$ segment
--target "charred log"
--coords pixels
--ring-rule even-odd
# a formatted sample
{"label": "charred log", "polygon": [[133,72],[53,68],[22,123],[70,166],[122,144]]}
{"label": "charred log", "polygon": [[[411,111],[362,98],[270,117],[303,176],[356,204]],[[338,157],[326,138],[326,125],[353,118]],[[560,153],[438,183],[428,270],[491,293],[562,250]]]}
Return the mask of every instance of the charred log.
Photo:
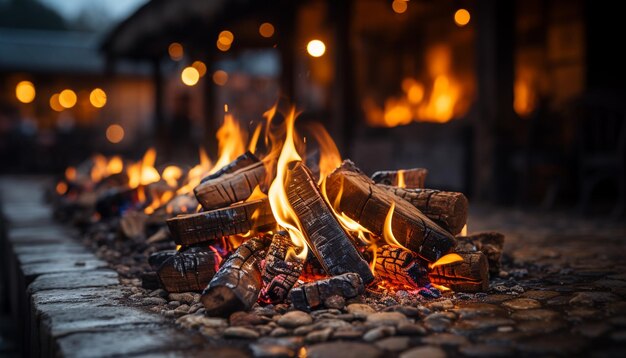
{"label": "charred log", "polygon": [[178,251],[176,250],[166,250],[162,251],[159,251],[154,253],[149,256],[148,261],[149,264],[154,271],[158,270],[163,263],[178,253]]}
{"label": "charred log", "polygon": [[420,211],[434,222],[452,234],[455,235],[461,232],[467,221],[469,203],[464,194],[459,192],[450,192],[427,189],[408,189],[385,185],[379,185],[384,189],[404,199],[420,210]]}
{"label": "charred log", "polygon": [[386,216],[393,202],[395,206],[392,224],[392,230],[399,243],[428,261],[432,263],[451,250],[455,242],[453,236],[432,221],[409,202],[378,186],[369,178],[355,168],[353,163],[345,160],[342,165],[329,175],[326,182],[326,188],[330,202],[338,203],[337,211],[342,212],[376,235],[382,236]]}
{"label": "charred log", "polygon": [[197,291],[203,290],[211,280],[218,269],[221,259],[217,253],[209,248],[205,247],[193,247],[182,251],[178,252],[162,263],[158,269],[157,274],[163,288],[170,293]]}
{"label": "charred log", "polygon": [[423,168],[414,168],[412,169],[394,171],[379,171],[374,173],[371,178],[375,183],[393,186],[398,186],[400,183],[400,176],[404,183],[404,188],[412,189],[415,188],[424,188],[424,185],[428,170]]}
{"label": "charred log", "polygon": [[311,173],[301,161],[288,171],[286,183],[286,191],[288,200],[299,220],[306,239],[313,252],[329,275],[338,275],[349,272],[353,272],[359,274],[367,285],[374,279],[367,263],[359,253],[349,235],[338,222],[327,203],[322,196]]}
{"label": "charred log", "polygon": [[278,234],[274,234],[271,245],[270,245],[266,256],[262,273],[263,287],[260,294],[261,300],[268,303],[279,303],[284,301],[287,297],[288,293],[297,281],[303,269],[303,262],[294,256],[289,258],[289,251],[295,249],[295,246],[289,237]]}
{"label": "charred log", "polygon": [[427,263],[419,258],[411,252],[396,246],[390,245],[383,245],[377,249],[376,255],[375,272],[382,279],[394,284],[404,286],[410,289],[417,289],[422,295],[435,298],[441,295],[439,291],[431,285],[428,275]]}
{"label": "charred log", "polygon": [[495,232],[484,232],[462,237],[457,237],[457,250],[468,252],[481,251],[486,257],[488,262],[490,275],[496,275],[500,272],[501,266],[501,258],[503,250],[504,240],[505,238],[503,234]]}
{"label": "charred log", "polygon": [[245,242],[225,261],[204,291],[201,300],[208,315],[215,316],[228,317],[232,312],[243,310],[249,310],[257,300],[262,286],[261,271],[261,263],[264,258],[268,242],[263,238],[254,238]]}
{"label": "charred log", "polygon": [[275,224],[275,222],[268,199],[263,199],[255,201],[240,203],[220,209],[192,214],[178,216],[167,220],[167,224],[173,237],[175,242],[180,245],[190,245],[203,242],[212,242],[222,237],[231,235],[242,234],[252,230]]}
{"label": "charred log", "polygon": [[246,152],[234,159],[232,162],[221,168],[217,171],[201,179],[201,183],[218,178],[226,174],[231,173],[260,161],[256,156],[249,151]]}
{"label": "charred log", "polygon": [[486,256],[481,252],[475,252],[469,253],[457,252],[463,259],[463,261],[437,266],[433,268],[429,275],[431,282],[436,284],[445,286],[454,291],[463,292],[483,292],[488,290],[489,286],[489,268]]}
{"label": "charred log", "polygon": [[331,277],[308,283],[302,285],[294,288],[290,292],[289,297],[294,306],[298,309],[303,310],[310,310],[321,306],[327,298],[335,295],[340,296],[346,299],[352,298],[364,293],[365,289],[360,275],[355,273],[346,273],[340,275]]}

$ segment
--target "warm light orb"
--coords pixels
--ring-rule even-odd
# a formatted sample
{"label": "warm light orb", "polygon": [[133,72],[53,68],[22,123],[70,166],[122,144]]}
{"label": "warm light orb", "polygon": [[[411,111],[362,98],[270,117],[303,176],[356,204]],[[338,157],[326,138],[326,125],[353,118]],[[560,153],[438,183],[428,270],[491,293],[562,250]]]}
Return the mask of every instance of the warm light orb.
{"label": "warm light orb", "polygon": [[71,108],[76,104],[77,100],[77,96],[75,92],[70,89],[66,89],[62,91],[61,91],[58,98],[59,102],[62,107],[67,109]]}
{"label": "warm light orb", "polygon": [[168,50],[169,55],[172,60],[177,61],[181,60],[183,58],[184,52],[183,47],[180,43],[174,42],[169,45]]}
{"label": "warm light orb", "polygon": [[461,27],[466,26],[470,21],[471,16],[468,10],[461,8],[456,11],[454,15],[454,20],[457,25]]}
{"label": "warm light orb", "polygon": [[29,81],[22,81],[17,84],[15,91],[16,97],[20,102],[25,103],[31,103],[35,99],[36,93],[35,87],[33,83]]}
{"label": "warm light orb", "polygon": [[218,70],[214,72],[213,77],[213,81],[216,85],[220,86],[224,86],[227,82],[229,78],[228,73],[222,70]]}
{"label": "warm light orb", "polygon": [[50,97],[50,101],[49,102],[51,108],[55,111],[59,112],[63,111],[64,107],[60,104],[59,98],[59,94],[57,92]]}
{"label": "warm light orb", "polygon": [[320,57],[325,54],[326,48],[325,43],[319,40],[311,40],[307,45],[307,52],[313,57]]}
{"label": "warm light orb", "polygon": [[275,31],[275,30],[274,26],[270,23],[268,22],[264,22],[266,23],[261,24],[259,28],[259,32],[262,37],[269,38],[273,36]]}
{"label": "warm light orb", "polygon": [[407,11],[408,5],[408,1],[406,0],[394,0],[392,3],[392,7],[393,11],[399,14],[401,14]]}
{"label": "warm light orb", "polygon": [[123,127],[117,124],[111,124],[106,130],[106,137],[108,141],[114,144],[121,142],[123,140],[125,133]]}
{"label": "warm light orb", "polygon": [[228,51],[230,48],[230,44],[228,45],[223,44],[223,43],[218,40],[216,43],[217,48],[221,51],[224,52]]}
{"label": "warm light orb", "polygon": [[183,83],[188,86],[194,86],[199,81],[200,75],[198,71],[198,70],[193,67],[187,67],[182,71],[181,76],[181,78]]}
{"label": "warm light orb", "polygon": [[224,45],[229,46],[233,43],[234,39],[234,36],[232,32],[227,30],[221,31],[218,37],[218,42]]}
{"label": "warm light orb", "polygon": [[207,68],[205,64],[201,61],[197,60],[199,61],[194,61],[191,66],[197,70],[199,74],[200,77],[202,77],[206,74]]}
{"label": "warm light orb", "polygon": [[91,91],[89,98],[91,104],[96,108],[100,108],[104,107],[107,101],[107,97],[105,91],[99,88],[96,88]]}

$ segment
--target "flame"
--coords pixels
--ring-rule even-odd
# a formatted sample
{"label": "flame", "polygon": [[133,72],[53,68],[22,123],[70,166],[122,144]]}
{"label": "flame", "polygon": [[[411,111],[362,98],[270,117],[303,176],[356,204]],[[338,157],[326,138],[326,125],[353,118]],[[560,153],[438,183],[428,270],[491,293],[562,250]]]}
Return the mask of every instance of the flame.
{"label": "flame", "polygon": [[406,188],[405,177],[404,179],[405,170],[398,170],[397,173],[397,187],[402,188]]}
{"label": "flame", "polygon": [[160,176],[154,165],[156,158],[156,150],[153,148],[149,148],[143,156],[142,160],[130,166],[127,171],[128,177],[129,178],[128,183],[129,187],[134,189],[142,185],[147,185],[156,182],[160,180]]}
{"label": "flame", "polygon": [[535,109],[536,103],[536,96],[531,86],[531,80],[521,75],[514,83],[514,101],[513,106],[515,111],[519,116],[523,117],[527,117]]}
{"label": "flame", "polygon": [[172,165],[167,167],[163,170],[163,171],[161,175],[162,179],[171,187],[174,188],[178,186],[178,180],[182,175],[183,174],[181,168],[177,167],[177,166]]}
{"label": "flame", "polygon": [[108,161],[103,155],[97,154],[92,158],[93,162],[93,165],[90,172],[91,181],[94,183],[100,182],[103,178],[107,176],[107,167]]}
{"label": "flame", "polygon": [[429,264],[429,268],[432,269],[438,266],[449,264],[456,262],[463,261],[463,258],[459,255],[455,253],[451,253],[443,256],[435,262],[431,264]]}
{"label": "flame", "polygon": [[460,235],[463,236],[467,236],[468,231],[468,227],[467,222],[462,229]]}
{"label": "flame", "polygon": [[434,287],[440,291],[444,292],[447,291],[451,291],[451,289],[446,286],[438,284],[432,283],[433,282],[429,283]]}
{"label": "flame", "polygon": [[[249,202],[261,199],[267,198],[267,196],[266,194],[262,192],[259,185],[257,184],[251,194],[244,202]],[[258,212],[257,215],[258,217]]]}
{"label": "flame", "polygon": [[186,184],[181,187],[177,190],[177,194],[185,194],[191,192],[200,182],[203,177],[208,174],[211,169],[212,164],[205,150],[201,146],[199,149],[199,164],[190,169],[187,175]]}
{"label": "flame", "polygon": [[397,246],[406,250],[411,251],[408,249],[398,242],[393,233],[392,228],[392,220],[395,207],[395,202],[392,202],[389,210],[386,216],[384,224],[383,232],[383,236],[387,244]]}
{"label": "flame", "polygon": [[276,113],[278,104],[274,104],[271,108],[264,112],[263,117],[266,119],[265,134],[264,138],[266,147],[267,146],[269,146],[270,134],[270,128],[271,122],[274,117]]}
{"label": "flame", "polygon": [[224,116],[224,122],[217,132],[216,136],[218,140],[218,160],[209,172],[211,174],[227,165],[237,157],[245,152],[246,148],[244,139],[246,135],[240,126],[238,121],[227,111],[227,106],[225,106],[226,112]]}
{"label": "flame", "polygon": [[319,177],[318,184],[322,183],[326,177],[330,173],[341,164],[342,159],[338,149],[334,141],[324,127],[318,123],[311,123],[311,133],[319,145],[320,156],[319,165]]}
{"label": "flame", "polygon": [[59,195],[63,195],[67,192],[68,188],[68,185],[63,181],[59,181],[57,185],[56,186],[56,191]]}
{"label": "flame", "polygon": [[250,140],[248,146],[248,151],[253,154],[255,153],[258,141],[262,128],[262,124],[260,122],[256,127]]}
{"label": "flame", "polygon": [[107,171],[108,175],[111,175],[120,173],[123,171],[124,165],[123,161],[120,156],[114,156],[108,161],[107,166]]}
{"label": "flame", "polygon": [[180,250],[182,247],[182,245],[176,245],[176,251],[180,251]]}
{"label": "flame", "polygon": [[293,249],[290,249],[287,254],[287,259],[292,258],[294,254],[298,260],[303,260],[307,257],[308,249],[299,220],[288,200],[284,185],[286,178],[289,163],[302,161],[302,159],[296,150],[294,138],[295,109],[292,108],[285,121],[286,129],[286,138],[278,159],[276,176],[270,186],[268,195],[272,212],[278,224],[288,231],[291,239],[299,253],[295,253]]}
{"label": "flame", "polygon": [[174,192],[169,190],[165,191],[159,195],[156,189],[151,189],[151,196],[152,200],[148,206],[144,209],[144,213],[149,215],[153,213],[156,209],[170,201],[174,196]]}

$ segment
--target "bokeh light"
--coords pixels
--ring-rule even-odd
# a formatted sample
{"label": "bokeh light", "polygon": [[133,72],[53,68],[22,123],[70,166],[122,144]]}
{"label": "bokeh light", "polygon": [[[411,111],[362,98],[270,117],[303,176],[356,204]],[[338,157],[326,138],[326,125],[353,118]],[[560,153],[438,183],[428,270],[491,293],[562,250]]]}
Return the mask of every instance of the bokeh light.
{"label": "bokeh light", "polygon": [[188,86],[193,86],[198,83],[200,76],[200,75],[197,69],[193,67],[189,66],[189,67],[184,68],[182,72],[181,73],[181,79],[184,84]]}
{"label": "bokeh light", "polygon": [[96,108],[100,108],[104,107],[107,101],[107,97],[105,91],[99,88],[94,88],[91,92],[89,96],[90,103]]}
{"label": "bokeh light", "polygon": [[64,108],[60,103],[59,99],[59,95],[60,94],[56,93],[52,95],[49,102],[51,108],[55,111],[60,112],[64,110]]}
{"label": "bokeh light", "polygon": [[461,8],[456,11],[454,15],[454,20],[457,25],[461,27],[466,26],[470,21],[471,16],[468,10]]}
{"label": "bokeh light", "polygon": [[197,60],[199,61],[194,61],[191,66],[197,70],[199,74],[200,77],[202,77],[206,74],[207,68],[205,64],[201,61]]}
{"label": "bokeh light", "polygon": [[262,37],[269,38],[273,36],[275,31],[275,29],[273,25],[270,23],[266,22],[262,24],[261,24],[259,28],[259,32]]}
{"label": "bokeh light", "polygon": [[23,103],[31,103],[35,99],[36,93],[35,87],[33,83],[29,81],[20,81],[16,86],[15,93],[18,100]]}
{"label": "bokeh light", "polygon": [[307,45],[307,52],[313,57],[320,57],[325,54],[326,48],[325,43],[320,40],[314,39],[316,40],[311,40]]}
{"label": "bokeh light", "polygon": [[175,42],[169,45],[168,50],[169,55],[172,60],[177,61],[181,60],[183,58],[184,54],[183,46],[179,43]]}
{"label": "bokeh light", "polygon": [[106,137],[108,141],[114,144],[121,142],[124,138],[125,133],[123,127],[117,124],[111,124],[106,130]]}
{"label": "bokeh light", "polygon": [[392,3],[392,7],[393,11],[399,14],[401,14],[407,11],[408,6],[408,2],[405,0],[394,0]]}
{"label": "bokeh light", "polygon": [[77,101],[77,96],[75,92],[73,90],[69,89],[64,89],[66,90],[61,91],[58,98],[60,105],[64,108],[68,109],[74,107]]}
{"label": "bokeh light", "polygon": [[229,77],[228,73],[222,70],[218,70],[214,72],[213,77],[213,81],[216,85],[220,86],[224,86],[228,81]]}

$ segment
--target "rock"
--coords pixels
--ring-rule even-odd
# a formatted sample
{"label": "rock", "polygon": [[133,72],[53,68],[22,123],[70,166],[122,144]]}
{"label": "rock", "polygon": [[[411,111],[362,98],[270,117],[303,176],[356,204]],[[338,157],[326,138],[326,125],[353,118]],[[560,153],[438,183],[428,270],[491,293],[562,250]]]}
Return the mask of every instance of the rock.
{"label": "rock", "polygon": [[396,331],[396,328],[392,326],[380,326],[367,331],[362,337],[364,341],[368,342],[372,342],[382,338],[394,335]]}
{"label": "rock", "polygon": [[455,313],[462,319],[466,319],[470,318],[483,316],[504,315],[506,314],[506,311],[500,307],[494,304],[475,302],[459,303],[458,307],[450,310]]}
{"label": "rock", "polygon": [[370,344],[354,342],[332,342],[328,343],[321,343],[310,346],[307,350],[307,358],[324,358],[340,356],[342,358],[377,358],[382,356],[382,351]]}
{"label": "rock", "polygon": [[[342,312],[341,310],[334,308],[326,308],[328,309],[324,309],[316,310],[310,313],[311,317],[314,319],[322,318],[330,316],[335,316],[341,314]],[[330,317],[333,318],[335,317]]]}
{"label": "rock", "polygon": [[516,343],[516,349],[526,355],[554,356],[555,355],[570,356],[576,353],[582,353],[581,350],[583,349],[586,342],[580,336],[566,335],[552,335],[548,336],[538,336]]}
{"label": "rock", "polygon": [[324,300],[324,305],[329,308],[339,309],[343,309],[345,307],[346,303],[345,298],[341,296],[335,295],[333,295]]}
{"label": "rock", "polygon": [[167,310],[163,312],[163,315],[166,317],[171,318],[179,316],[174,310]]}
{"label": "rock", "polygon": [[188,312],[190,313],[194,313],[198,311],[201,308],[203,308],[203,304],[201,303],[197,303],[195,304],[194,304],[190,307]]}
{"label": "rock", "polygon": [[408,321],[407,317],[403,314],[399,312],[376,312],[378,313],[373,313],[367,316],[366,321],[367,324],[376,326],[379,325],[393,325],[397,326],[398,324],[407,322]]}
{"label": "rock", "polygon": [[544,322],[542,321],[527,321],[521,322],[517,324],[516,328],[521,332],[532,334],[544,334],[553,332],[558,330],[564,327],[565,325],[563,322],[556,320]]}
{"label": "rock", "polygon": [[340,329],[335,331],[334,331],[333,335],[332,335],[334,339],[343,340],[353,340],[360,339],[364,333],[360,331],[352,329]]}
{"label": "rock", "polygon": [[305,342],[310,343],[319,343],[327,341],[330,337],[334,329],[330,328],[325,328],[325,329],[313,331],[307,334],[305,338]]}
{"label": "rock", "polygon": [[422,346],[420,347],[413,348],[404,352],[399,355],[399,358],[446,358],[446,352],[440,348],[436,347],[428,346]]}
{"label": "rock", "polygon": [[180,301],[169,301],[166,306],[170,309],[174,309],[181,305]]}
{"label": "rock", "polygon": [[185,328],[191,329],[196,328],[200,326],[210,328],[222,328],[228,326],[227,320],[220,318],[212,318],[201,315],[192,314],[188,314],[181,317],[176,320],[177,324]]}
{"label": "rock", "polygon": [[268,335],[272,332],[275,327],[274,327],[267,325],[258,325],[254,326],[254,328],[259,334],[263,336]]}
{"label": "rock", "polygon": [[452,319],[455,317],[454,314],[450,315],[452,313],[446,312],[435,312],[425,317],[424,322],[424,326],[428,329],[435,332],[442,332],[446,330],[450,327],[452,323]]}
{"label": "rock", "polygon": [[422,336],[426,334],[427,332],[426,328],[423,325],[415,323],[405,322],[407,323],[400,323],[397,327],[397,334],[401,335],[414,336]]}
{"label": "rock", "polygon": [[231,314],[229,318],[229,322],[231,326],[252,326],[266,324],[272,320],[268,317],[257,315],[259,314],[240,311]]}
{"label": "rock", "polygon": [[454,307],[454,305],[452,301],[448,299],[439,300],[439,301],[432,302],[426,306],[431,309],[434,310],[445,310],[450,309]]}
{"label": "rock", "polygon": [[254,356],[254,357],[267,358],[290,358],[296,356],[296,350],[289,347],[279,345],[261,344],[251,344],[250,348]]}
{"label": "rock", "polygon": [[214,338],[219,337],[220,335],[219,331],[217,329],[209,327],[200,327],[199,330],[199,332],[203,335],[207,337]]}
{"label": "rock", "polygon": [[316,329],[314,325],[307,325],[305,326],[301,326],[296,328],[293,332],[293,334],[297,336],[301,336],[306,335]]}
{"label": "rock", "polygon": [[568,302],[572,305],[582,305],[589,306],[617,301],[619,298],[615,294],[608,292],[579,292],[574,295],[574,297]]}
{"label": "rock", "polygon": [[286,329],[282,327],[276,327],[270,332],[270,336],[275,337],[280,337],[285,336],[289,334],[289,331]]}
{"label": "rock", "polygon": [[366,304],[358,303],[351,303],[353,304],[349,304],[346,308],[348,312],[349,313],[353,314],[356,318],[364,319],[369,315],[376,312],[372,307]]}
{"label": "rock", "polygon": [[243,327],[227,327],[223,332],[224,337],[229,338],[255,339],[260,337],[259,333],[251,329]]}
{"label": "rock", "polygon": [[395,306],[388,307],[383,311],[389,312],[393,311],[395,312],[399,312],[403,314],[408,317],[417,317],[429,314],[430,312],[431,311],[424,307],[421,307],[422,309],[416,307],[404,305],[399,305]]}
{"label": "rock", "polygon": [[277,323],[284,327],[290,328],[294,328],[305,325],[311,324],[313,321],[312,317],[308,313],[301,311],[291,311],[286,313],[278,319]]}
{"label": "rock", "polygon": [[164,299],[160,297],[146,297],[141,301],[143,305],[147,306],[148,305],[162,305],[167,303],[168,302]]}
{"label": "rock", "polygon": [[540,308],[541,306],[540,302],[536,300],[527,298],[519,298],[503,302],[502,305],[507,308],[517,310],[524,310],[536,308]]}
{"label": "rock", "polygon": [[452,346],[461,346],[469,344],[469,340],[465,336],[456,335],[448,333],[437,333],[432,335],[424,337],[421,342],[433,345]]}
{"label": "rock", "polygon": [[469,345],[460,347],[459,352],[466,356],[475,357],[508,357],[513,355],[513,351],[510,347],[493,345],[481,344],[477,344],[473,345]]}
{"label": "rock", "polygon": [[149,294],[150,297],[158,297],[165,298],[168,296],[168,292],[163,289],[156,289]]}
{"label": "rock", "polygon": [[186,304],[182,304],[184,305],[181,305],[175,309],[174,310],[174,311],[178,317],[179,316],[186,315],[188,312],[190,307]]}
{"label": "rock", "polygon": [[378,340],[375,344],[378,348],[388,351],[396,352],[406,350],[409,346],[410,338],[405,336],[399,336],[397,337],[389,337]]}
{"label": "rock", "polygon": [[528,310],[523,310],[517,311],[511,314],[511,318],[518,320],[524,320],[522,321],[531,320],[544,321],[548,321],[556,319],[560,316],[558,312],[546,309],[530,309]]}
{"label": "rock", "polygon": [[488,303],[500,303],[504,301],[506,301],[512,298],[512,296],[511,295],[499,294],[492,294],[488,295],[483,298],[483,302]]}
{"label": "rock", "polygon": [[559,296],[559,293],[554,291],[531,290],[531,291],[524,292],[520,297],[527,298],[538,300],[547,300]]}
{"label": "rock", "polygon": [[351,327],[351,324],[345,321],[338,319],[322,319],[317,322],[313,325],[314,329],[318,329],[331,328],[336,329],[340,328]]}
{"label": "rock", "polygon": [[187,292],[185,293],[170,293],[168,296],[169,301],[179,301],[183,303],[190,304],[196,303],[198,302],[194,302],[194,294],[192,293]]}
{"label": "rock", "polygon": [[515,321],[507,318],[499,317],[478,317],[470,319],[457,321],[453,328],[453,333],[461,334],[479,330],[486,330],[496,328],[502,326],[507,326],[514,325]]}
{"label": "rock", "polygon": [[585,323],[575,326],[572,330],[573,333],[579,334],[585,337],[590,338],[596,338],[601,336],[610,330],[612,326],[602,322],[597,323]]}

